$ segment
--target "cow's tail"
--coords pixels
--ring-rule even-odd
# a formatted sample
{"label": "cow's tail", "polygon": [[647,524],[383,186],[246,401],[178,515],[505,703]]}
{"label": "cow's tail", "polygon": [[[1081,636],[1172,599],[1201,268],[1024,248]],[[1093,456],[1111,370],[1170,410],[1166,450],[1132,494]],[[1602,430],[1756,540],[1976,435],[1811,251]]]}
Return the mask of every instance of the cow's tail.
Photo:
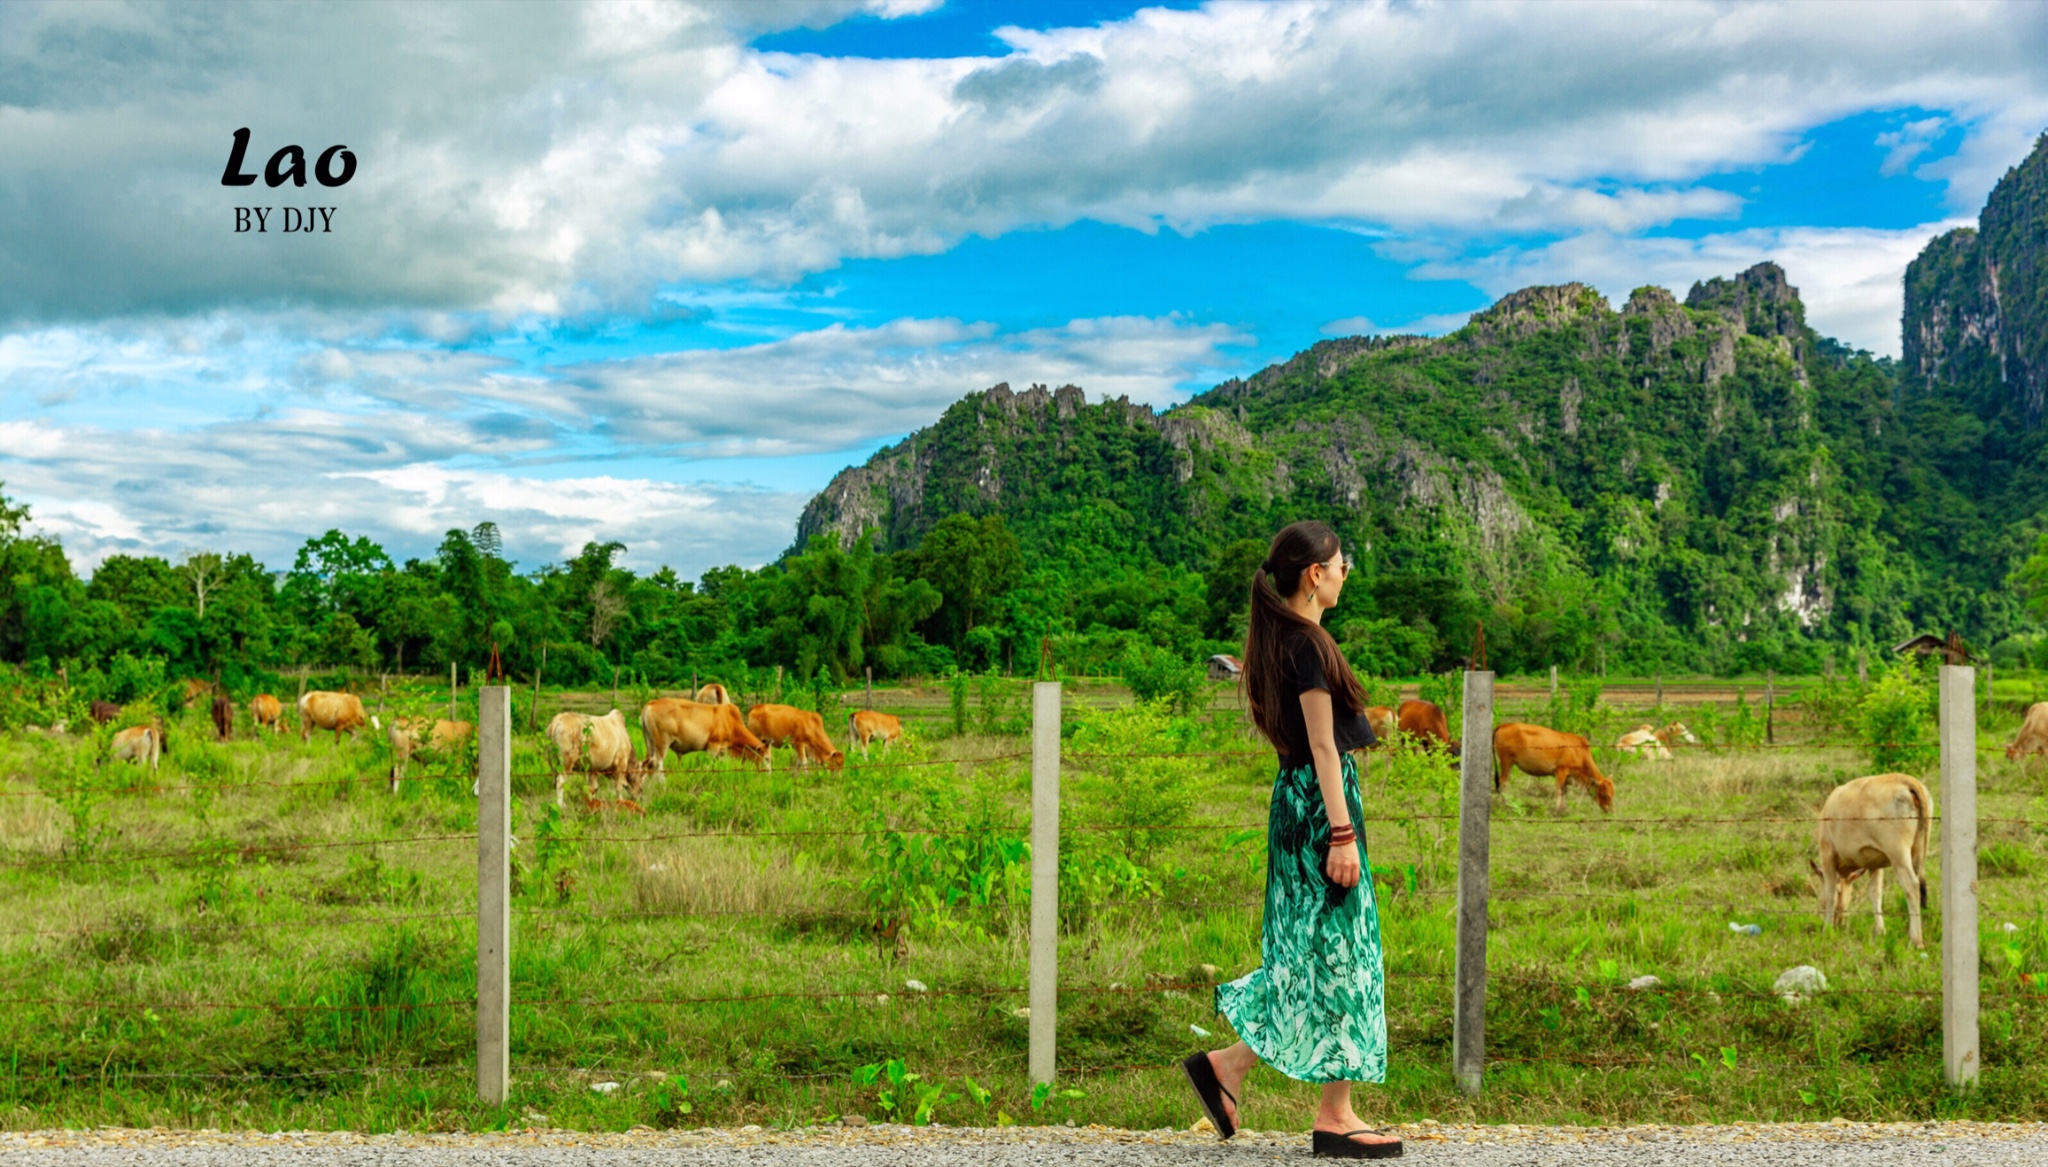
{"label": "cow's tail", "polygon": [[1909,789],[1915,803],[1917,821],[1913,840],[1911,857],[1919,887],[1920,907],[1924,912],[1927,908],[1926,852],[1930,834],[1932,810],[1931,796],[1924,784],[1916,779],[1910,782]]}

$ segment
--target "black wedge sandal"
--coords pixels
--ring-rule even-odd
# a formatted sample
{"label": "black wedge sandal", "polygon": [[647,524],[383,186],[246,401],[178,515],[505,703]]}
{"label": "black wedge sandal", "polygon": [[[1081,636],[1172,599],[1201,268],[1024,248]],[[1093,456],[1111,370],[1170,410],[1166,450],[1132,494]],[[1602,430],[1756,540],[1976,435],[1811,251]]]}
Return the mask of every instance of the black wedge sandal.
{"label": "black wedge sandal", "polygon": [[1312,1148],[1314,1157],[1378,1159],[1403,1157],[1403,1145],[1400,1140],[1378,1143],[1359,1143],[1350,1136],[1361,1134],[1384,1134],[1366,1127],[1361,1129],[1340,1134],[1318,1130],[1312,1132]]}
{"label": "black wedge sandal", "polygon": [[1197,1052],[1182,1062],[1181,1067],[1194,1090],[1205,1113],[1212,1123],[1221,1139],[1228,1140],[1236,1133],[1237,1127],[1225,1114],[1222,1102],[1227,1097],[1234,1107],[1238,1100],[1221,1083],[1206,1052]]}

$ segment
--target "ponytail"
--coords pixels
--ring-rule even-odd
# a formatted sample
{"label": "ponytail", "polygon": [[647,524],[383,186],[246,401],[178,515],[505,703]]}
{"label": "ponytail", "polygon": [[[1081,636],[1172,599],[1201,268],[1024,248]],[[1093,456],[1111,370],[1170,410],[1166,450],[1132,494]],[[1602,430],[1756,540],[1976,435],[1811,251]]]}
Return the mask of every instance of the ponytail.
{"label": "ponytail", "polygon": [[1306,636],[1318,656],[1336,711],[1341,717],[1362,713],[1366,697],[1351,667],[1326,629],[1292,609],[1284,599],[1299,590],[1302,573],[1312,564],[1325,562],[1337,553],[1340,544],[1334,532],[1321,522],[1305,521],[1289,525],[1275,536],[1266,558],[1254,572],[1250,582],[1249,609],[1242,684],[1255,726],[1276,746],[1281,743],[1282,702],[1294,695],[1283,691],[1285,680],[1284,646],[1291,636]]}

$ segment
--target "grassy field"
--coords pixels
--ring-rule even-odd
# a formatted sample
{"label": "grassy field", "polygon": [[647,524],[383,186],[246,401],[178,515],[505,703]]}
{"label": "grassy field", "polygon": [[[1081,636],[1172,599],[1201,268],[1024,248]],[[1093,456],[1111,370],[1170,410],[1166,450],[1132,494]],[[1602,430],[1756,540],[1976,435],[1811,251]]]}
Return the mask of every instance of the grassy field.
{"label": "grassy field", "polygon": [[[812,1122],[842,1114],[975,1125],[1011,1121],[1187,1126],[1197,1115],[1171,1062],[1229,1038],[1205,987],[1255,965],[1271,757],[1250,742],[1227,692],[1196,718],[1134,707],[1109,684],[1070,684],[1063,802],[1061,1081],[1035,1101],[1023,1075],[1028,770],[1021,683],[972,694],[966,734],[954,736],[946,688],[877,690],[876,705],[912,718],[911,747],[828,773],[674,759],[638,814],[552,809],[552,781],[535,733],[516,736],[515,1097],[501,1108],[473,1097],[474,807],[461,758],[387,794],[382,742],[280,739],[211,744],[195,713],[179,723],[160,774],[98,762],[105,735],[0,737],[0,967],[5,969],[3,1124],[13,1128],[70,1125],[479,1129],[535,1123],[594,1128]],[[1661,763],[1600,756],[1620,791],[1610,820],[1576,790],[1562,818],[1537,780],[1519,778],[1495,804],[1488,1089],[1475,1101],[1456,1092],[1448,1071],[1456,771],[1422,753],[1376,756],[1365,779],[1369,845],[1385,932],[1393,1054],[1390,1081],[1359,1096],[1367,1117],[1599,1122],[1817,1118],[2048,1117],[2048,1092],[2029,1069],[2048,1052],[2048,999],[2023,978],[2048,969],[2042,871],[2048,780],[1999,754],[2030,682],[2004,682],[1980,729],[1984,1078],[1979,1092],[1957,1100],[1940,1083],[1938,859],[1925,953],[1905,944],[1905,904],[1893,890],[1886,937],[1873,937],[1865,897],[1845,931],[1823,932],[1808,871],[1814,808],[1834,784],[1872,767],[1848,733],[1815,722],[1783,681],[1764,743],[1761,687],[1671,680],[1657,710],[1652,683],[1610,684],[1597,707],[1575,709],[1605,741],[1640,722],[1683,718],[1718,744]],[[1313,1089],[1256,1073],[1243,1117],[1255,1129],[1305,1126]],[[1777,973],[1799,963],[1821,967],[1833,991],[1792,1006],[1769,994]],[[1503,684],[1501,718],[1553,718],[1545,683]],[[445,710],[446,691],[394,685],[384,712]],[[611,694],[548,691],[536,711],[603,707]],[[1665,985],[1647,993],[1622,987],[1646,973]],[[532,694],[514,700],[523,732]]]}

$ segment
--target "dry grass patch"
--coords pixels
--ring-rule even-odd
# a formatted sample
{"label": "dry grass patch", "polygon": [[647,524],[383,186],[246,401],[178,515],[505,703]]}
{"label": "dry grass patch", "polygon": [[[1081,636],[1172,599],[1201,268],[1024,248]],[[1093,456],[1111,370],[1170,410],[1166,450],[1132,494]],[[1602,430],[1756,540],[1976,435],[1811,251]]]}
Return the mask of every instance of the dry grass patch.
{"label": "dry grass patch", "polygon": [[690,838],[637,849],[632,891],[640,911],[679,915],[790,914],[809,913],[844,906],[847,898],[806,857],[744,840],[720,838]]}

